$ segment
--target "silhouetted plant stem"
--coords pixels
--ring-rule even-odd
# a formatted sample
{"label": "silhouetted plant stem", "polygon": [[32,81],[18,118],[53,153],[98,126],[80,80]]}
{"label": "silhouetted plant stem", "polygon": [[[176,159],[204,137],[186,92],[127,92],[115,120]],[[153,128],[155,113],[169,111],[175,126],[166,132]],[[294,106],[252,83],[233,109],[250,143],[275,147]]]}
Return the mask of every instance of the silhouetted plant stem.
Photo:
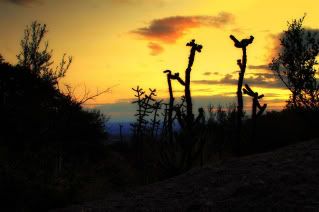
{"label": "silhouetted plant stem", "polygon": [[169,91],[169,97],[170,95],[169,102],[169,106],[167,116],[168,114],[168,126],[169,141],[172,145],[173,139],[173,118],[174,102],[174,98],[172,86],[172,80],[177,80],[181,85],[185,86],[185,82],[179,77],[179,73],[174,73],[176,74],[172,75],[170,70],[167,70],[163,72],[167,74],[167,79]]}
{"label": "silhouetted plant stem", "polygon": [[156,139],[157,135],[158,128],[160,124],[160,121],[158,120],[157,119],[159,115],[158,112],[161,108],[162,104],[162,100],[160,101],[156,101],[153,106],[154,110],[154,114],[152,122],[151,137],[154,139]]}
{"label": "silhouetted plant stem", "polygon": [[120,131],[120,141],[122,145],[123,143],[123,138],[122,131],[123,125],[121,124],[119,125]]}
{"label": "silhouetted plant stem", "polygon": [[241,147],[240,142],[241,144],[241,130],[242,126],[243,108],[243,103],[242,88],[247,61],[247,52],[246,50],[248,45],[252,43],[254,39],[253,35],[252,37],[251,35],[249,39],[244,39],[239,42],[233,35],[230,35],[230,37],[234,42],[234,47],[242,49],[242,60],[237,60],[237,63],[240,69],[237,90],[237,103],[238,101],[237,110],[237,131],[236,135],[237,139],[235,147],[236,149],[237,155],[240,155],[241,151],[240,149]]}
{"label": "silhouetted plant stem", "polygon": [[[259,95],[258,92],[254,92],[247,83],[246,85],[245,83],[245,88],[243,88],[244,95],[245,93],[253,98],[252,109],[252,139],[253,143],[255,141],[257,124],[257,118],[262,115],[262,114],[265,110],[267,106],[267,104],[265,104],[262,106],[260,105],[259,100],[260,99],[264,97],[264,95]],[[258,113],[257,114],[257,109],[259,109]]]}
{"label": "silhouetted plant stem", "polygon": [[[195,120],[193,112],[192,103],[191,93],[190,88],[191,74],[192,68],[194,61],[196,52],[201,52],[202,46],[195,43],[195,39],[185,45],[191,47],[190,54],[188,58],[188,65],[185,72],[185,81],[180,78],[178,73],[172,74],[170,70],[163,71],[167,74],[167,79],[169,91],[170,98],[167,115],[168,114],[167,120],[168,124],[167,123],[169,134],[169,143],[173,144],[173,130],[172,125],[174,121],[173,118],[173,109],[176,113],[177,120],[181,127],[181,140],[177,143],[182,149],[181,161],[179,162],[178,167],[180,171],[184,171],[190,168],[192,163],[195,158],[200,156],[200,152],[203,146],[200,141],[199,151],[194,150],[195,146],[199,143],[198,137],[197,137],[199,133],[197,127],[195,130],[195,126],[199,124],[200,120],[202,120],[203,111],[201,108],[199,115]],[[184,88],[185,95],[182,99],[182,104],[174,106],[174,99],[172,87],[172,80],[177,80]],[[175,152],[172,152],[173,158],[175,158]],[[185,112],[184,107],[187,107]],[[185,101],[186,105],[183,105]]]}
{"label": "silhouetted plant stem", "polygon": [[169,143],[172,144],[173,140],[173,123],[172,116],[174,104],[174,99],[172,87],[171,80],[172,77],[170,69],[163,72],[166,73],[167,73],[167,79],[169,90],[169,97],[170,95],[169,101],[168,116],[167,124],[168,128]]}
{"label": "silhouetted plant stem", "polygon": [[167,133],[168,129],[167,131],[168,125],[168,119],[167,121],[168,117],[167,118],[168,114],[168,110],[169,104],[165,103],[164,104],[164,110],[162,114],[164,118],[163,121],[162,126],[161,137],[161,141],[165,140]]}
{"label": "silhouetted plant stem", "polygon": [[154,111],[155,109],[154,104],[156,104],[156,100],[154,98],[156,95],[156,89],[149,89],[150,93],[146,94],[138,85],[136,89],[132,88],[132,90],[136,93],[135,96],[138,99],[132,102],[133,103],[138,105],[137,113],[135,115],[137,118],[137,123],[132,124],[136,141],[136,145],[137,149],[136,151],[137,155],[137,159],[141,162],[138,164],[142,167],[143,171],[145,167],[144,150],[144,135],[151,130],[150,121],[151,120],[147,119]]}
{"label": "silhouetted plant stem", "polygon": [[134,132],[137,139],[138,146],[140,142],[141,136],[141,131],[144,120],[142,108],[143,101],[143,96],[145,93],[141,87],[140,89],[138,85],[136,89],[132,88],[133,91],[136,92],[135,96],[137,99],[137,100],[132,102],[132,103],[136,103],[138,107],[137,111],[138,112],[134,115],[137,116],[137,126],[135,126]]}
{"label": "silhouetted plant stem", "polygon": [[192,125],[194,120],[194,116],[192,110],[192,103],[190,87],[190,82],[192,67],[194,62],[196,50],[197,52],[201,52],[202,46],[195,43],[195,40],[192,40],[192,41],[186,44],[186,46],[190,46],[191,47],[189,59],[188,64],[188,66],[185,72],[185,95],[187,112],[186,115],[186,120],[187,126],[189,129]]}

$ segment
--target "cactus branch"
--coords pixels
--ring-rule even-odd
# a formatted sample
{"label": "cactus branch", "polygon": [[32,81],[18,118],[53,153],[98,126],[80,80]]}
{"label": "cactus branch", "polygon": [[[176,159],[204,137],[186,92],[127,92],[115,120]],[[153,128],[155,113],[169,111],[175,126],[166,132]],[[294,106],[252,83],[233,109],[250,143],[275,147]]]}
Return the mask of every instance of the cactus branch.
{"label": "cactus branch", "polygon": [[242,86],[243,84],[246,67],[247,61],[247,46],[253,42],[254,38],[252,35],[249,39],[244,39],[240,41],[234,36],[230,34],[230,38],[234,43],[234,47],[242,49],[242,58],[241,60],[237,60],[237,64],[240,68],[238,84],[237,89],[237,103],[238,101],[237,110],[237,145],[236,150],[238,155],[240,154],[241,130],[242,125],[243,109],[243,103]]}
{"label": "cactus branch", "polygon": [[190,87],[190,78],[191,72],[195,57],[195,53],[198,52],[200,53],[202,49],[202,45],[200,45],[196,44],[194,38],[192,41],[186,44],[186,46],[190,46],[191,47],[189,59],[188,64],[188,66],[185,72],[185,95],[187,111],[186,115],[187,123],[187,124],[189,128],[192,124],[194,120],[194,116],[192,110],[192,103]]}

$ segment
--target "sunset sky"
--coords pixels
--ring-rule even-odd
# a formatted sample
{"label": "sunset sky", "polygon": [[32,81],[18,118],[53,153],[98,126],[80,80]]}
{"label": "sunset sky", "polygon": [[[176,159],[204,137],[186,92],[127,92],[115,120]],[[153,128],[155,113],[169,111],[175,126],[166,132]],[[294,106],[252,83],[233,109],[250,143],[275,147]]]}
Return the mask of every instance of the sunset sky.
{"label": "sunset sky", "polygon": [[[158,89],[158,98],[167,98],[167,90],[166,77],[163,73],[166,68],[184,75],[190,48],[184,45],[192,39],[203,46],[202,52],[196,55],[192,73],[192,93],[196,105],[206,106],[210,103],[221,104],[235,101],[236,86],[238,75],[238,67],[235,61],[241,57],[241,51],[234,47],[228,35],[233,34],[238,38],[247,38],[252,34],[255,38],[253,44],[248,47],[248,68],[246,72],[246,79],[253,89],[266,95],[262,102],[268,103],[270,109],[277,109],[283,106],[288,97],[289,93],[266,67],[279,50],[279,35],[287,26],[287,22],[307,14],[304,24],[306,28],[319,29],[319,1],[309,0],[298,1],[294,0],[269,0],[265,1],[245,0],[111,0],[0,0],[0,52],[9,63],[16,63],[16,56],[19,51],[19,42],[22,38],[24,28],[35,20],[47,24],[49,32],[47,38],[49,45],[54,51],[54,59],[58,63],[63,53],[73,56],[73,62],[65,78],[60,84],[68,83],[74,87],[79,98],[85,88],[93,94],[97,89],[101,90],[111,87],[112,92],[101,96],[94,101],[88,102],[87,107],[96,107],[107,113],[114,120],[124,120],[132,118],[131,113],[134,108],[130,103],[133,96],[132,88],[138,85],[146,90],[153,88]],[[173,84],[177,96],[182,95],[183,87]],[[251,104],[250,99],[246,99],[246,104]]]}

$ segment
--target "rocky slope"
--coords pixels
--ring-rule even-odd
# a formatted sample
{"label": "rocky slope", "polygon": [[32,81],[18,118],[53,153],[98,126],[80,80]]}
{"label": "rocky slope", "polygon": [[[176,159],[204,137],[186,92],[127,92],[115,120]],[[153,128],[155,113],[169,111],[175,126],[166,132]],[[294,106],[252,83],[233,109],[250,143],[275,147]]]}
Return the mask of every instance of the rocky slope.
{"label": "rocky slope", "polygon": [[315,140],[304,142],[286,147],[272,152],[229,160],[213,166],[199,169],[194,169],[183,175],[168,180],[143,187],[130,192],[114,194],[110,195],[103,200],[92,202],[82,204],[63,209],[57,209],[56,211],[66,212],[79,211],[83,212],[104,211],[221,211],[270,211],[274,210],[283,211],[312,211],[319,208],[319,138]]}

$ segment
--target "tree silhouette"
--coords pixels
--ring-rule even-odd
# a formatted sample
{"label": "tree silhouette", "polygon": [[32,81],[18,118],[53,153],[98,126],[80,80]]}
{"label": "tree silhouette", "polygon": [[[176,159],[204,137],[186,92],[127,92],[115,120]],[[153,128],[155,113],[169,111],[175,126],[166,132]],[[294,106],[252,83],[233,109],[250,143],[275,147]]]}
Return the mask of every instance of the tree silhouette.
{"label": "tree silhouette", "polygon": [[[12,65],[8,63],[0,55],[0,149],[5,151],[1,154],[0,169],[0,196],[5,197],[5,204],[14,210],[23,211],[46,211],[55,204],[58,205],[75,190],[80,189],[80,185],[75,183],[83,172],[88,170],[84,167],[95,165],[99,159],[105,158],[105,148],[103,142],[108,138],[105,129],[105,116],[99,112],[84,110],[80,102],[69,93],[63,93],[58,86],[58,80],[63,77],[71,62],[71,57],[68,62],[63,59],[56,69],[52,68],[52,51],[48,51],[48,44],[42,45],[44,36],[46,32],[46,26],[34,22],[25,31],[25,37],[21,42],[22,49],[18,56],[18,65]],[[9,167],[12,162],[19,164],[19,166]],[[58,186],[62,189],[54,191]]]}
{"label": "tree silhouette", "polygon": [[288,21],[288,29],[284,31],[280,40],[281,46],[281,51],[276,58],[273,59],[270,67],[284,84],[291,92],[291,94],[287,106],[291,108],[319,108],[319,87],[315,77],[316,73],[315,65],[319,64],[316,59],[319,52],[319,44],[318,33],[312,32],[310,31],[306,32],[305,28],[302,26],[305,16],[297,20],[295,18],[290,24]]}
{"label": "tree silhouette", "polygon": [[72,57],[68,57],[67,61],[64,54],[59,65],[55,69],[51,68],[54,63],[52,60],[52,56],[53,50],[49,50],[49,46],[48,41],[44,41],[45,35],[48,33],[46,24],[42,24],[35,21],[30,25],[26,28],[24,32],[24,38],[20,41],[21,50],[17,57],[19,65],[24,67],[28,69],[33,73],[40,77],[49,81],[54,85],[56,85],[59,79],[65,76],[66,71],[67,71],[72,61]]}

